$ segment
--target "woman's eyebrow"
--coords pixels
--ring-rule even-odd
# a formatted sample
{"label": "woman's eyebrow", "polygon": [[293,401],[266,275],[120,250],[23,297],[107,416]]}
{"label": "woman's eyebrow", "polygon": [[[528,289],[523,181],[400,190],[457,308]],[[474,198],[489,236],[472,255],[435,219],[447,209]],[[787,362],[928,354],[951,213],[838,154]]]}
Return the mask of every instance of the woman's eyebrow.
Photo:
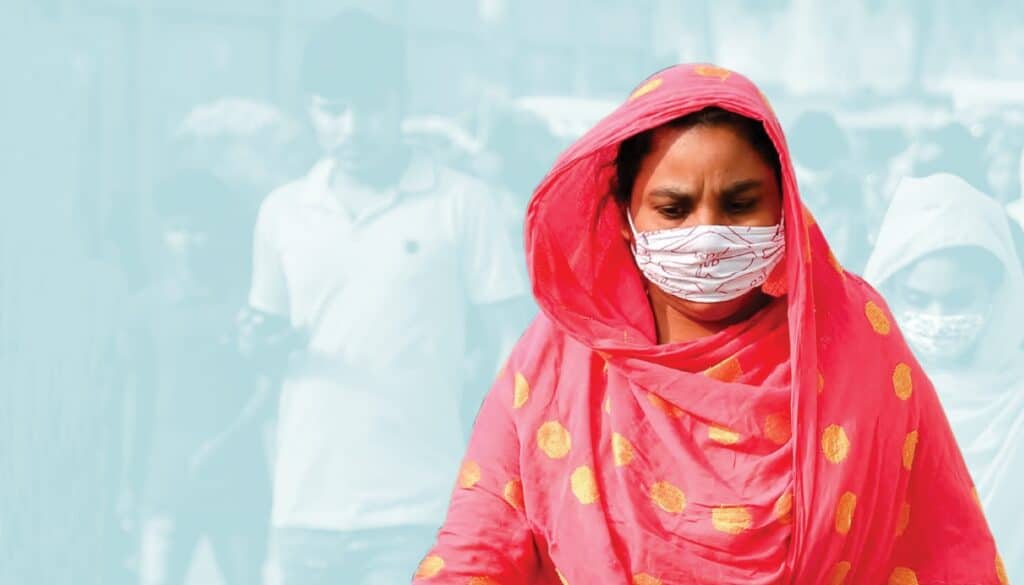
{"label": "woman's eyebrow", "polygon": [[668,198],[679,201],[681,200],[692,199],[694,196],[690,193],[679,187],[667,186],[663,186],[654,189],[648,193],[650,197],[659,198]]}
{"label": "woman's eyebrow", "polygon": [[[725,198],[729,198],[737,196],[762,186],[763,182],[758,179],[745,179],[732,183],[721,191],[720,196]],[[693,194],[679,187],[671,186],[662,186],[656,188],[649,192],[649,196],[655,198],[667,198],[675,200],[682,200],[695,198]]]}
{"label": "woman's eyebrow", "polygon": [[720,194],[721,197],[731,198],[742,194],[748,191],[761,187],[764,183],[758,179],[745,179],[733,183],[722,190]]}

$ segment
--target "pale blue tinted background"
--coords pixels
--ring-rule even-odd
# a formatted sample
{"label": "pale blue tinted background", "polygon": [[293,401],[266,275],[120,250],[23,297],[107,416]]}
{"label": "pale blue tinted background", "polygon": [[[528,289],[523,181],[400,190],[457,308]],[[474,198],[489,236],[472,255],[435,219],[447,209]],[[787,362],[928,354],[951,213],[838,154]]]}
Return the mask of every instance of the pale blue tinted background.
{"label": "pale blue tinted background", "polygon": [[[48,0],[4,5],[2,24],[3,202],[0,233],[0,582],[16,584],[157,583],[177,571],[188,584],[223,583],[226,571],[279,583],[269,523],[278,381],[258,375],[266,364],[238,357],[236,314],[246,303],[253,232],[259,206],[271,190],[308,172],[321,153],[308,119],[309,99],[299,85],[303,46],[315,27],[346,5],[358,5],[401,23],[408,53],[407,132],[419,150],[479,181],[490,203],[466,215],[465,231],[501,230],[510,273],[523,270],[518,230],[525,199],[557,152],[609,110],[649,73],[678,61],[712,61],[745,73],[763,87],[787,129],[807,201],[848,269],[863,271],[891,196],[901,177],[947,171],[961,176],[1005,209],[1019,251],[1024,105],[1024,15],[1014,1],[975,3],[870,0],[842,8],[831,2],[796,0],[749,3],[704,0],[578,1],[500,0],[342,2],[281,0]],[[529,317],[529,302],[507,305],[510,316],[496,336],[466,300],[460,314],[461,366],[444,389],[461,400],[462,422],[470,419],[507,346]],[[169,248],[212,243],[201,272],[217,291],[193,303]],[[330,534],[292,536],[291,545],[315,557],[403,539],[400,517],[398,533],[333,542]],[[400,456],[403,448],[374,440],[402,421],[402,403],[395,403],[383,428],[336,442],[365,452],[366,463]],[[1024,550],[1020,537],[1000,545],[1012,576],[1020,571]],[[1018,507],[992,497],[988,514],[1024,526]],[[498,277],[460,274],[484,288],[523,291]],[[1020,494],[1024,479],[1018,469],[999,475],[998,488]],[[1023,388],[1011,378],[988,390],[1000,399]],[[410,527],[403,546],[416,553],[423,528]],[[1017,428],[1021,401],[1010,399],[1007,428]],[[1019,258],[1008,255],[992,269],[1004,275]],[[304,347],[303,331],[278,347]],[[175,537],[183,548],[177,558],[165,551]],[[1016,451],[1009,438],[989,449]],[[357,583],[355,566],[340,574]],[[391,312],[369,315],[385,323]],[[180,207],[174,193],[190,194]]]}

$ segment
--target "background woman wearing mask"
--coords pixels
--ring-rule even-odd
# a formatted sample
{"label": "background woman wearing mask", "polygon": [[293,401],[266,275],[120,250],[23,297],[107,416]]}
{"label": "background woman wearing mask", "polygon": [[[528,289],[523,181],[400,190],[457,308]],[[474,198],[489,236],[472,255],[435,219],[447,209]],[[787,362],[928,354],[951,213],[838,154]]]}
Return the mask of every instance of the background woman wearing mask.
{"label": "background woman wearing mask", "polygon": [[922,178],[902,180],[894,194],[865,276],[884,293],[910,346],[935,384],[976,485],[1010,575],[1024,576],[1024,519],[1018,501],[1024,487],[1024,282],[1005,216],[999,204],[954,175],[938,174]]}

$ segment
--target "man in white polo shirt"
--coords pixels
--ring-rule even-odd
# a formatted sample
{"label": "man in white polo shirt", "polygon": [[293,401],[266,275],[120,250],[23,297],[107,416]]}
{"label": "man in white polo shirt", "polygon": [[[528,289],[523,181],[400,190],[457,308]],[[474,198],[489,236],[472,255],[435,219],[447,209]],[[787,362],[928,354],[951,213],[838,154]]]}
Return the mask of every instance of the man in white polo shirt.
{"label": "man in white polo shirt", "polygon": [[439,166],[404,145],[400,129],[404,96],[404,45],[401,31],[362,13],[347,12],[326,24],[308,45],[301,74],[310,99],[310,115],[325,157],[303,178],[275,190],[262,205],[256,227],[251,305],[258,311],[285,316],[308,337],[308,347],[291,358],[284,376],[280,401],[272,522],[283,585],[407,583],[443,519],[464,447],[466,421],[460,419],[460,401],[470,400],[474,411],[485,389],[462,390],[465,332],[470,313],[486,320],[500,347],[509,348],[524,326],[514,311],[527,293],[525,278],[488,190],[476,180]]}

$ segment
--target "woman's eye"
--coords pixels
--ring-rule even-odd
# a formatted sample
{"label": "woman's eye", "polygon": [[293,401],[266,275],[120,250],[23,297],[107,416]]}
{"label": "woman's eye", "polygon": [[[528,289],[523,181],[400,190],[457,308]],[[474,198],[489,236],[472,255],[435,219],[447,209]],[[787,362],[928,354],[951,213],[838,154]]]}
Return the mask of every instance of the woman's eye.
{"label": "woman's eye", "polygon": [[743,200],[729,201],[726,206],[727,207],[726,212],[734,214],[748,212],[752,210],[757,206],[757,199],[745,199]]}
{"label": "woman's eye", "polygon": [[659,211],[664,217],[672,219],[678,219],[685,216],[685,211],[678,206],[665,206],[660,208],[659,207]]}
{"label": "woman's eye", "polygon": [[974,300],[974,296],[970,290],[960,290],[948,295],[945,300],[946,307],[955,311],[962,310],[972,305]]}

